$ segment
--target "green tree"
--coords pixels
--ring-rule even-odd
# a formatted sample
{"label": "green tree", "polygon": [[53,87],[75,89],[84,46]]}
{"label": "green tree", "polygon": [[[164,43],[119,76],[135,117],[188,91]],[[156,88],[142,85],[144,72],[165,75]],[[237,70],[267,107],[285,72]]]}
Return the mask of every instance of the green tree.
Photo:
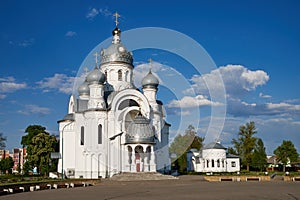
{"label": "green tree", "polygon": [[189,125],[185,132],[184,136],[180,134],[176,136],[170,146],[170,147],[169,151],[171,155],[174,154],[176,155],[176,158],[172,158],[172,162],[174,162],[175,168],[181,172],[185,172],[186,170],[187,164],[187,160],[186,155],[189,150],[193,148],[200,150],[202,147],[204,138],[197,136],[197,134],[195,128],[191,125]]}
{"label": "green tree", "polygon": [[14,163],[13,159],[10,157],[3,159],[0,161],[0,168],[2,172],[3,173],[7,173],[5,172],[12,173],[12,170]]}
{"label": "green tree", "polygon": [[227,152],[230,154],[236,155],[239,155],[235,149],[236,148],[230,147],[227,149]]}
{"label": "green tree", "polygon": [[51,152],[54,152],[57,145],[57,140],[55,136],[54,135],[50,135],[47,133],[39,133],[39,134],[33,137],[31,142],[32,143],[27,146],[31,148],[31,154],[28,155],[28,160],[33,166],[37,166],[38,170],[39,173],[42,174],[47,175],[49,171],[51,160],[50,156]]}
{"label": "green tree", "polygon": [[285,169],[286,165],[290,162],[292,163],[297,161],[299,154],[298,154],[296,149],[294,145],[291,141],[287,140],[288,141],[284,140],[283,139],[283,143],[274,150],[274,153],[277,157],[277,161],[283,164],[283,171],[285,171]]}
{"label": "green tree", "polygon": [[5,144],[6,140],[6,137],[3,136],[3,133],[0,133],[0,149],[2,149],[0,150],[5,149],[6,145],[6,142]]}
{"label": "green tree", "polygon": [[[24,147],[28,147],[32,142],[32,138],[40,133],[48,133],[44,130],[46,130],[46,128],[42,126],[38,125],[30,125],[26,128],[25,133],[27,133],[27,135],[23,136],[22,137],[21,143],[23,146]],[[28,149],[27,150],[28,152]]]}
{"label": "green tree", "polygon": [[252,164],[251,166],[261,171],[265,170],[267,165],[267,156],[265,150],[264,144],[262,140],[263,139],[258,138],[254,151],[252,159]]}
{"label": "green tree", "polygon": [[239,137],[236,141],[236,139],[231,140],[237,153],[241,158],[241,160],[242,164],[246,166],[247,171],[249,171],[252,158],[254,149],[255,147],[257,138],[254,137],[254,136],[257,132],[256,130],[255,123],[251,121],[250,123],[246,123],[246,125],[243,125],[239,127],[239,131],[238,135]]}

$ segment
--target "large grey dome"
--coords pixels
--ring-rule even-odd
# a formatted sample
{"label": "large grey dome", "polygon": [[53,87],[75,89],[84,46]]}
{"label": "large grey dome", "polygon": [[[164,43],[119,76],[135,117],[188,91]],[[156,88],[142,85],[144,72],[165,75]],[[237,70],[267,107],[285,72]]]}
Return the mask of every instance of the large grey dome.
{"label": "large grey dome", "polygon": [[106,77],[105,76],[100,70],[98,67],[95,67],[94,70],[89,73],[86,78],[87,82],[90,84],[96,83],[97,84],[102,84],[106,81]]}
{"label": "large grey dome", "polygon": [[146,87],[156,87],[154,88],[158,87],[159,83],[159,82],[158,78],[154,75],[152,74],[151,69],[148,74],[142,79],[142,84],[143,88]]}
{"label": "large grey dome", "polygon": [[128,143],[145,143],[149,144],[150,143],[154,143],[154,132],[152,128],[148,119],[141,115],[141,113],[139,113],[133,121],[133,122],[130,123],[127,130],[127,134],[125,136],[125,142]]}
{"label": "large grey dome", "polygon": [[120,38],[121,30],[116,27],[113,31],[113,38],[114,36],[113,42],[107,49],[103,49],[101,52],[101,64],[112,62],[124,62],[129,64],[132,65],[133,61],[133,57],[131,52],[127,51],[127,50],[124,46],[120,41]]}
{"label": "large grey dome", "polygon": [[86,80],[79,86],[78,91],[79,95],[89,95],[90,93],[90,91],[87,80]]}

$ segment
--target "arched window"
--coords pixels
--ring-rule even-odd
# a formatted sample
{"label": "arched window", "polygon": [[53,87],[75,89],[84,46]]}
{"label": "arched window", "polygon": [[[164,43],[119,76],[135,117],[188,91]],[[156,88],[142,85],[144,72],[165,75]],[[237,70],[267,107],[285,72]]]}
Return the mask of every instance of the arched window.
{"label": "arched window", "polygon": [[80,145],[84,145],[84,126],[81,126],[81,134]]}
{"label": "arched window", "polygon": [[207,168],[209,168],[209,160],[207,160]]}
{"label": "arched window", "polygon": [[102,144],[102,126],[100,123],[98,126],[98,144]]}
{"label": "arched window", "polygon": [[118,81],[122,81],[122,70],[118,70]]}
{"label": "arched window", "polygon": [[219,169],[220,165],[220,160],[218,158],[217,162],[217,166]]}
{"label": "arched window", "polygon": [[212,158],[212,165],[211,163],[213,169],[214,167],[214,160]]}

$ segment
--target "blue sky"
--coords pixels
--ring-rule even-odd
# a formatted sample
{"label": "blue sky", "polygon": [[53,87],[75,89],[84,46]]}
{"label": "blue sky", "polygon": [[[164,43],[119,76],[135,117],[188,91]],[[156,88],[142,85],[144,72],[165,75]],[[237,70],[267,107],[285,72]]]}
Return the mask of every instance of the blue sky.
{"label": "blue sky", "polygon": [[[172,93],[171,89],[161,87],[158,96],[165,104],[168,116],[168,122],[172,123],[172,136],[179,130],[184,132],[196,109],[201,113],[200,124],[196,123],[199,135],[205,136],[211,117],[211,109],[221,103],[210,98],[209,92],[204,83],[209,82],[216,92],[219,88],[216,79],[216,74],[221,74],[226,90],[226,119],[220,138],[224,145],[229,145],[232,138],[237,136],[239,126],[251,121],[255,122],[258,130],[257,137],[262,138],[269,154],[284,140],[292,140],[299,151],[300,147],[300,95],[299,91],[300,71],[300,24],[299,1],[175,1],[171,3],[163,1],[79,1],[14,1],[2,0],[0,6],[0,130],[7,138],[7,149],[20,146],[20,141],[26,127],[31,124],[39,124],[45,126],[50,133],[57,134],[57,121],[66,114],[68,100],[71,93],[73,80],[86,56],[100,43],[109,37],[114,26],[112,14],[117,11],[121,14],[120,27],[123,31],[146,27],[161,27],[177,31],[186,35],[198,42],[212,58],[217,67],[209,72],[201,74],[186,60],[172,53],[155,49],[148,49],[133,51],[137,73],[143,73],[147,67],[146,63],[150,56],[154,60],[153,69],[159,76],[166,67],[172,68],[175,74],[186,79],[195,94],[191,95],[189,88],[182,89],[180,95]],[[183,115],[184,122],[178,122]]]}

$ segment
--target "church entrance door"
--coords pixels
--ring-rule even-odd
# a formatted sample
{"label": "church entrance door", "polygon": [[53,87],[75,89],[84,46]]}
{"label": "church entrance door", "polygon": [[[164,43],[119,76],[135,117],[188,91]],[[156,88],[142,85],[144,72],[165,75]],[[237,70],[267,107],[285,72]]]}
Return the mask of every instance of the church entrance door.
{"label": "church entrance door", "polygon": [[143,147],[141,146],[136,146],[135,151],[135,160],[136,168],[136,172],[140,172],[143,171],[141,164],[142,166]]}
{"label": "church entrance door", "polygon": [[140,172],[140,158],[139,153],[136,153],[136,171],[139,172]]}

